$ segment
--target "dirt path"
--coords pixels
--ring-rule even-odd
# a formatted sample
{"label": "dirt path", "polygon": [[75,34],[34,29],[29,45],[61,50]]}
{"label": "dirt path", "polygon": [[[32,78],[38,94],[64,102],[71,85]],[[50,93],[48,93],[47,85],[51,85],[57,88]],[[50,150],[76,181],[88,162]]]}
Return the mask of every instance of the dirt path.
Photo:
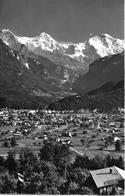
{"label": "dirt path", "polygon": [[78,155],[83,156],[85,155],[81,153],[75,149],[71,147],[70,146],[70,150],[76,152]]}

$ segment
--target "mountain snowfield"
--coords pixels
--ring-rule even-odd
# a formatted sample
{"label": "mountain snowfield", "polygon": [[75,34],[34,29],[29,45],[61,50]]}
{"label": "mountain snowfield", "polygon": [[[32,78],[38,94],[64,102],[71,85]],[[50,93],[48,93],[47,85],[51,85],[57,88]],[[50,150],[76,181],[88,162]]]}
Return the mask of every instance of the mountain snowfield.
{"label": "mountain snowfield", "polygon": [[[124,40],[122,40],[114,38],[107,34],[103,34],[89,38],[86,42],[79,43],[59,42],[55,40],[49,35],[48,34],[43,32],[38,36],[32,38],[28,37],[22,37],[14,35],[11,31],[7,29],[3,29],[0,33],[0,37],[3,41],[6,44],[12,49],[18,51],[26,57],[32,56],[32,55],[45,57],[46,58],[59,65],[72,70],[76,71],[80,74],[83,74],[87,72],[89,67],[89,64],[93,62],[98,58],[104,57],[110,55],[120,53],[124,50],[125,46],[125,44]],[[28,64],[27,67],[28,69]]]}

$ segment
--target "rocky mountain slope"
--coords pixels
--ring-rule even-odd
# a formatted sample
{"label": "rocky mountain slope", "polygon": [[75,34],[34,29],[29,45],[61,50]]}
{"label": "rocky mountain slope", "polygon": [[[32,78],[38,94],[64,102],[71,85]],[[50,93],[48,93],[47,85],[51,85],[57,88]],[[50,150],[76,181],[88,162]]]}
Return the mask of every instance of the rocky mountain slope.
{"label": "rocky mountain slope", "polygon": [[[23,106],[21,105],[30,106],[29,107],[33,105],[36,106],[41,105],[46,105],[50,102],[68,95],[68,92],[65,92],[62,88],[60,91],[60,88],[56,85],[52,84],[52,82],[47,82],[45,74],[43,70],[44,70],[44,65],[49,64],[50,64],[49,60],[45,59],[41,57],[40,61],[35,60],[37,59],[28,58],[25,60],[20,54],[15,51],[11,49],[1,40],[0,41],[0,96],[1,100],[4,100],[4,105],[20,105],[21,108]],[[55,66],[57,65],[53,65],[51,66]]]}
{"label": "rocky mountain slope", "polygon": [[121,54],[117,54],[105,57],[98,60],[97,60],[90,65],[89,71],[88,73],[84,75],[79,77],[75,82],[73,88],[74,91],[81,95],[98,88],[108,82],[117,82],[124,79],[124,53],[119,53]]}
{"label": "rocky mountain slope", "polygon": [[117,54],[106,57],[100,59],[95,61],[94,63],[90,64],[90,68],[88,73],[83,76],[79,77],[74,85],[73,89],[79,94],[76,95],[67,97],[57,101],[50,104],[48,108],[50,109],[59,110],[75,110],[83,108],[92,110],[97,108],[99,110],[103,112],[109,112],[113,110],[111,109],[118,109],[118,107],[124,107],[124,53],[119,53],[121,54]]}
{"label": "rocky mountain slope", "polygon": [[116,82],[108,82],[103,85],[99,88],[93,90],[88,93],[88,95],[96,95],[99,94],[97,95],[107,93],[111,91],[114,91],[121,88],[123,89],[124,87],[124,80],[120,80],[119,82],[114,81]]}

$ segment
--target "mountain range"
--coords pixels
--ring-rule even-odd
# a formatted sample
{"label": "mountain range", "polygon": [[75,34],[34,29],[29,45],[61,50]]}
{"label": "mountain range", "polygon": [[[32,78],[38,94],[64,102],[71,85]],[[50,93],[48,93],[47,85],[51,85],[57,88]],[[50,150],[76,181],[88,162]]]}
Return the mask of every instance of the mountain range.
{"label": "mountain range", "polygon": [[3,102],[11,103],[10,105],[17,103],[16,105],[27,105],[28,108],[32,105],[37,106],[43,106],[67,96],[78,94],[83,94],[96,88],[98,88],[106,82],[122,80],[123,76],[123,54],[124,46],[124,41],[119,39],[114,38],[107,34],[103,34],[96,36],[90,38],[84,42],[79,43],[59,42],[54,39],[49,35],[45,33],[41,33],[40,35],[33,38],[17,36],[9,30],[5,29],[0,32],[0,97]]}
{"label": "mountain range", "polygon": [[[125,45],[123,40],[118,39],[114,38],[107,34],[101,34],[97,36],[92,37],[85,41],[80,43],[59,42],[54,39],[49,35],[43,32],[38,36],[32,38],[26,37],[22,37],[14,35],[10,30],[4,29],[0,32],[0,37],[6,45],[7,45],[12,49],[19,52],[20,54],[25,56],[25,58],[29,57],[38,59],[38,57],[44,57],[59,66],[56,68],[56,72],[60,72],[61,69],[61,73],[63,76],[60,80],[60,86],[65,86],[65,83],[72,83],[81,75],[85,74],[89,69],[89,65],[97,59],[100,58],[110,55],[119,53],[123,51]],[[48,77],[52,77],[53,79],[53,75],[49,74],[47,70],[46,70]]]}

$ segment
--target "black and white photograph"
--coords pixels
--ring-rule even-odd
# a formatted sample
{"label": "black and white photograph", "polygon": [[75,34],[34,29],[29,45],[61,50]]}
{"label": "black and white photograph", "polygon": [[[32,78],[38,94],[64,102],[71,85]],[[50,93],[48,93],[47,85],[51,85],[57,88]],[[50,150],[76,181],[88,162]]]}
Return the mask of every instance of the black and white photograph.
{"label": "black and white photograph", "polygon": [[0,0],[0,195],[27,195],[25,194],[35,195],[124,195],[125,171],[124,140],[124,59],[125,40],[124,39],[124,0]]}

